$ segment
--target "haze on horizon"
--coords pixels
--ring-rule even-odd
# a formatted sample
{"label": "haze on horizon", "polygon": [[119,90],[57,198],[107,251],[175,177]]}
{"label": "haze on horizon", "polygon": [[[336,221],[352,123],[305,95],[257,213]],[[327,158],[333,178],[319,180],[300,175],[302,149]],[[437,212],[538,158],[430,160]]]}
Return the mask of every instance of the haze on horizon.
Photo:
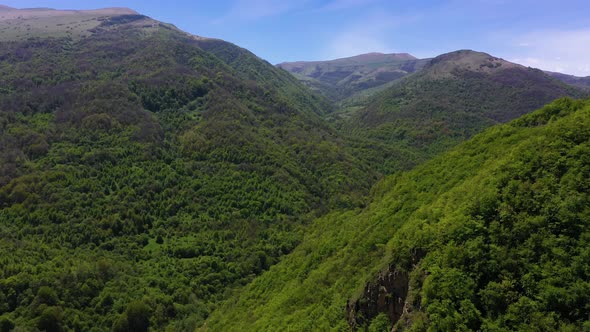
{"label": "haze on horizon", "polygon": [[590,18],[587,14],[590,4],[583,0],[554,1],[460,0],[397,1],[377,0],[269,0],[175,1],[173,5],[163,6],[160,1],[116,0],[91,0],[82,2],[71,0],[4,0],[1,4],[17,8],[49,7],[59,9],[92,9],[108,7],[128,7],[156,19],[173,24],[186,31],[197,35],[223,39],[248,49],[270,62],[326,60],[373,52],[392,53],[402,52],[425,58],[460,49],[471,49],[489,53],[523,65],[580,76],[590,76],[590,62],[587,55],[590,51]]}

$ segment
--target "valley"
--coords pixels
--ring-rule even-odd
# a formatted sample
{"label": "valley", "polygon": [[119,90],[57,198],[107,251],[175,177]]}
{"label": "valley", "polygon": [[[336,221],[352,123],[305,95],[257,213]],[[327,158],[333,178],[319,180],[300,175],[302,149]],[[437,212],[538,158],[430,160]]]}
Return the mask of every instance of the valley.
{"label": "valley", "polygon": [[583,78],[544,72],[477,51],[459,50],[423,60],[406,53],[372,53],[329,61],[287,62],[275,66],[242,47],[223,40],[194,35],[125,7],[90,10],[18,9],[0,6],[0,331],[264,331],[367,330],[371,331],[532,330],[584,330],[590,323],[589,185],[590,96]]}

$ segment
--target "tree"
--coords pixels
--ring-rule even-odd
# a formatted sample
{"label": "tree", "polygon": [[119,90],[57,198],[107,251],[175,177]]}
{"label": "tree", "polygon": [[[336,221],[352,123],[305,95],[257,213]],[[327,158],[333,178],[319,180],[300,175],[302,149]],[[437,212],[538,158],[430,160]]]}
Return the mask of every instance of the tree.
{"label": "tree", "polygon": [[37,305],[44,304],[48,305],[49,306],[53,306],[57,304],[58,300],[57,294],[56,294],[55,290],[47,286],[43,286],[39,288],[35,301]]}
{"label": "tree", "polygon": [[115,323],[113,326],[113,331],[147,332],[149,327],[149,321],[151,314],[150,309],[147,305],[140,301],[134,301],[129,304],[125,312]]}
{"label": "tree", "polygon": [[369,332],[389,332],[391,329],[391,324],[389,320],[389,319],[385,313],[381,313],[375,317],[371,322],[368,329]]}
{"label": "tree", "polygon": [[12,330],[15,326],[14,322],[7,317],[4,317],[0,318],[0,332],[8,332]]}
{"label": "tree", "polygon": [[49,307],[44,310],[39,319],[37,323],[37,327],[42,331],[49,332],[61,332],[62,330],[63,312],[61,308],[57,307]]}

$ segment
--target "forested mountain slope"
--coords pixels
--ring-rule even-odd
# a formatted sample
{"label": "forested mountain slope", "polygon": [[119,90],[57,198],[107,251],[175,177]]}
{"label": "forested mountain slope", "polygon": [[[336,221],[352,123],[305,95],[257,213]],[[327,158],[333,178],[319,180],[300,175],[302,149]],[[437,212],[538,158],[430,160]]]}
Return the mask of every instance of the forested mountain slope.
{"label": "forested mountain slope", "polygon": [[368,331],[388,331],[394,324],[397,331],[448,331],[481,330],[492,331],[541,330],[581,331],[590,327],[590,208],[590,100],[576,101],[561,99],[544,108],[504,125],[496,126],[409,172],[388,177],[374,189],[372,203],[365,209],[330,213],[311,224],[304,239],[294,251],[255,280],[208,319],[202,330],[221,331],[297,331],[362,329],[368,327]]}
{"label": "forested mountain slope", "polygon": [[[435,58],[419,73],[408,76],[375,98],[367,108],[339,120],[334,106],[282,69],[276,68],[248,51],[225,41],[195,36],[122,7],[88,11],[62,11],[44,8],[22,10],[0,6],[0,331],[122,331],[259,330],[348,328],[353,327],[395,323],[417,329],[423,324],[446,329],[504,326],[511,328],[534,320],[542,329],[583,327],[588,301],[586,237],[586,200],[588,103],[563,100],[524,119],[493,130],[414,171],[387,179],[373,191],[373,203],[367,208],[369,190],[382,173],[408,169],[489,126],[524,114],[551,98],[582,93],[538,73],[480,53],[458,52]],[[425,64],[407,55],[372,55],[339,62],[347,66],[361,60],[367,79],[352,76],[338,93],[355,93],[394,76],[415,71]],[[385,63],[395,65],[388,77],[378,68]],[[529,223],[545,232],[533,237]],[[236,292],[253,280],[257,280],[234,299]],[[219,304],[229,298],[229,303],[216,313]],[[551,278],[558,273],[563,277],[558,284]],[[338,120],[339,132],[328,120]]]}
{"label": "forested mountain slope", "polygon": [[[301,238],[300,228],[316,214],[333,207],[360,206],[376,176],[364,163],[348,154],[336,132],[321,119],[326,101],[314,95],[286,73],[232,44],[189,35],[169,25],[126,11],[102,12],[50,12],[57,17],[68,17],[53,35],[33,33],[0,43],[0,318],[2,326],[15,326],[21,330],[146,330],[191,330],[203,320],[215,306],[233,288],[246,283],[296,246]],[[25,25],[44,24],[33,17],[26,17]]]}
{"label": "forested mountain slope", "polygon": [[340,122],[342,131],[357,141],[358,154],[361,159],[370,161],[385,173],[410,168],[453,146],[492,125],[509,121],[530,112],[555,99],[563,96],[582,97],[586,93],[550,77],[540,70],[525,67],[479,52],[464,50],[441,55],[431,60],[422,71],[406,77],[390,88],[373,97],[366,107],[354,111],[349,118],[343,118]]}

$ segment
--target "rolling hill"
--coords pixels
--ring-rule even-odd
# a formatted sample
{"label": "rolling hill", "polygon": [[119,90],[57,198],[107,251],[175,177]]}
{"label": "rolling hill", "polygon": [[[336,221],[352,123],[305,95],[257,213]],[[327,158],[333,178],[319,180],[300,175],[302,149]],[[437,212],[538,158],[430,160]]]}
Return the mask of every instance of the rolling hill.
{"label": "rolling hill", "polygon": [[537,111],[504,125],[496,126],[409,172],[388,177],[373,189],[373,201],[364,209],[334,212],[313,222],[300,245],[280,262],[264,273],[210,316],[202,330],[219,331],[279,331],[347,330],[390,331],[393,325],[395,331],[540,330],[583,330],[589,326],[588,316],[590,299],[590,260],[589,188],[587,179],[590,173],[590,100],[576,101],[561,99]]}

